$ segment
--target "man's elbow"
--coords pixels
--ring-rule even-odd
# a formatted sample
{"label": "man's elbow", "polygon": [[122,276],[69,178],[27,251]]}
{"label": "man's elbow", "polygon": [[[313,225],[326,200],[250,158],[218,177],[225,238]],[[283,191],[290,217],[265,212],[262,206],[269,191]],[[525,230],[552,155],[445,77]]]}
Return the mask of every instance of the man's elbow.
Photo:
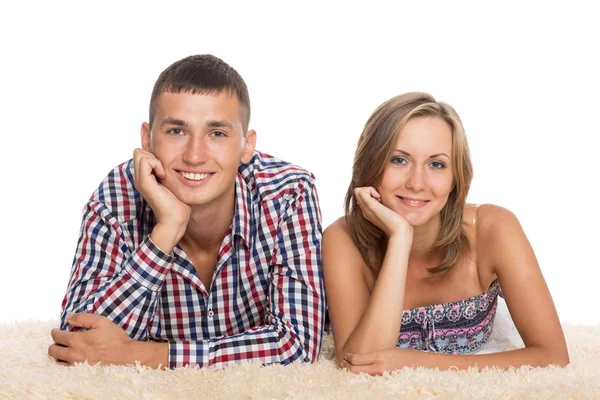
{"label": "man's elbow", "polygon": [[284,342],[279,349],[279,353],[282,360],[281,363],[287,365],[294,363],[312,363],[316,362],[319,356],[319,351],[313,351],[313,346],[317,346],[315,342],[312,346],[307,346],[303,341],[297,338],[288,338],[287,343]]}

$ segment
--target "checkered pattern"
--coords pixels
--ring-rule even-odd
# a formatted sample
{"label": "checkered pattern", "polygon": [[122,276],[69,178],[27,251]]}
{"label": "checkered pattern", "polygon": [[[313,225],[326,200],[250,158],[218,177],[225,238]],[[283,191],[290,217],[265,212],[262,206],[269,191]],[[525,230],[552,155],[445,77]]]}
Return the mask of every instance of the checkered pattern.
{"label": "checkered pattern", "polygon": [[66,313],[87,312],[106,316],[120,326],[133,338],[139,340],[163,340],[169,342],[169,368],[191,365],[220,367],[247,360],[256,360],[264,364],[276,363],[287,364],[295,361],[312,362],[317,359],[321,344],[325,310],[325,300],[320,264],[321,223],[317,194],[312,173],[257,151],[250,163],[240,166],[236,182],[236,206],[232,224],[221,246],[211,288],[205,288],[190,260],[180,246],[176,246],[170,256],[153,245],[149,235],[155,223],[154,213],[133,186],[133,160],[117,166],[101,184],[84,209],[83,222],[67,292],[62,304],[61,330],[76,330],[65,322]]}

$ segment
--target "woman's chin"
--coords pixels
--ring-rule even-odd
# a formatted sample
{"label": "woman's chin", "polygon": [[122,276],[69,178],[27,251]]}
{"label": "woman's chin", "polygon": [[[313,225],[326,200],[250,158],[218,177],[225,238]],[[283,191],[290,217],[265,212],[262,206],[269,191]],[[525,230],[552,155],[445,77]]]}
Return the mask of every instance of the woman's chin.
{"label": "woman's chin", "polygon": [[401,213],[400,215],[414,228],[424,225],[430,220],[430,216],[422,213]]}
{"label": "woman's chin", "polygon": [[422,218],[419,216],[412,213],[400,213],[400,214],[410,225],[414,227],[420,225],[422,222]]}

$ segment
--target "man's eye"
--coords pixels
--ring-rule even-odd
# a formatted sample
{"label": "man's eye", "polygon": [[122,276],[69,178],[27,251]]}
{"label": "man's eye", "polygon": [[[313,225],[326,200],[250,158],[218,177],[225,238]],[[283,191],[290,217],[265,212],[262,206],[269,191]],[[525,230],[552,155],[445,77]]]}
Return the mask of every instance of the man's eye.
{"label": "man's eye", "polygon": [[175,135],[180,135],[184,132],[181,129],[177,128],[173,128],[169,130],[168,129],[168,133]]}
{"label": "man's eye", "polygon": [[225,132],[221,131],[214,131],[212,134],[212,136],[219,137],[225,137],[228,135]]}

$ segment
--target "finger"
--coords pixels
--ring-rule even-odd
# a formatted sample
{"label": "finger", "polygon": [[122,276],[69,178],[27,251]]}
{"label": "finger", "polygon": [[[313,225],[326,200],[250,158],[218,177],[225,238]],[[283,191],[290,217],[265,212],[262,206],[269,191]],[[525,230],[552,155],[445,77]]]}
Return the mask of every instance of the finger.
{"label": "finger", "polygon": [[65,346],[69,346],[70,344],[70,338],[76,333],[70,332],[65,332],[58,329],[53,329],[51,332],[51,336],[54,342],[57,344]]}
{"label": "finger", "polygon": [[356,188],[355,191],[355,195],[356,199],[359,204],[359,205],[363,205],[368,199],[370,197],[368,193],[368,189],[364,187],[360,187],[362,188]]}
{"label": "finger", "polygon": [[134,171],[139,171],[140,161],[143,157],[148,156],[152,153],[150,153],[140,148],[136,148],[133,153],[134,167]]}
{"label": "finger", "polygon": [[74,326],[89,329],[93,329],[98,328],[104,323],[105,317],[93,314],[87,313],[68,314],[66,320],[70,325]]}
{"label": "finger", "polygon": [[156,159],[156,164],[154,168],[154,172],[156,173],[158,177],[162,179],[166,177],[166,173],[162,164],[163,163],[159,161],[161,160]]}
{"label": "finger", "polygon": [[153,153],[147,151],[140,148],[135,148],[133,154],[134,172],[136,175],[140,172],[143,161],[149,159],[156,159],[156,158]]}
{"label": "finger", "polygon": [[354,192],[355,196],[360,197],[367,191],[368,191],[368,187],[358,187],[354,189]]}
{"label": "finger", "polygon": [[61,366],[63,366],[68,367],[72,365],[73,364],[70,364],[62,360],[55,360],[55,363]]}
{"label": "finger", "polygon": [[372,199],[380,200],[380,196],[378,192],[372,187],[362,187],[357,193],[357,197],[361,199],[364,203]]}
{"label": "finger", "polygon": [[347,369],[349,370],[351,366],[352,365],[345,360],[341,360],[339,363],[339,367],[342,369]]}
{"label": "finger", "polygon": [[134,160],[138,160],[143,157],[148,156],[154,156],[153,153],[152,153],[141,148],[136,148],[135,150],[134,148],[133,156]]}
{"label": "finger", "polygon": [[55,344],[48,347],[48,355],[53,358],[59,363],[63,363],[67,365],[73,364],[68,361],[69,357],[70,348],[66,347]]}
{"label": "finger", "polygon": [[360,194],[363,189],[363,187],[358,187],[354,188],[354,195],[357,201],[361,198]]}
{"label": "finger", "polygon": [[369,365],[374,363],[378,360],[376,351],[371,353],[362,353],[364,354],[356,353],[347,353],[344,359],[352,365],[355,366]]}
{"label": "finger", "polygon": [[371,364],[367,365],[363,365],[359,366],[351,365],[347,368],[352,374],[366,373],[370,375],[382,375],[384,371],[381,368],[378,364]]}
{"label": "finger", "polygon": [[381,198],[380,194],[378,192],[375,188],[371,187],[369,187],[369,193],[371,197],[377,199],[375,200],[380,200]]}
{"label": "finger", "polygon": [[161,162],[153,156],[145,156],[140,159],[140,168],[139,166],[140,173],[140,177],[145,177],[149,176],[153,174],[153,172],[160,178],[164,178],[166,175],[163,167]]}
{"label": "finger", "polygon": [[361,373],[367,373],[371,375],[381,375],[382,372],[380,367],[376,364],[357,365],[353,365],[345,359],[340,362],[340,368],[345,369],[352,373],[356,374]]}

